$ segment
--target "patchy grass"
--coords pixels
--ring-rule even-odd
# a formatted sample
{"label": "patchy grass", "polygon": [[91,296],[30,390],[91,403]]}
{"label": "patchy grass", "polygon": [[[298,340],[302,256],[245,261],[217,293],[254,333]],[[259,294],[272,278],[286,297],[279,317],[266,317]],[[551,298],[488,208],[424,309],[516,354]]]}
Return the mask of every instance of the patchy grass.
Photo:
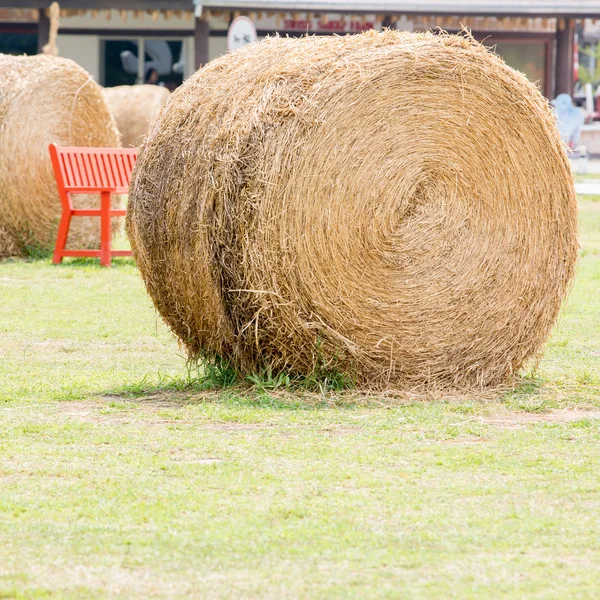
{"label": "patchy grass", "polygon": [[299,388],[274,375],[259,374],[251,392],[229,384],[226,370],[205,374],[189,368],[170,334],[156,316],[131,261],[122,260],[111,270],[102,269],[93,261],[75,261],[53,269],[48,260],[0,262],[0,598],[198,598],[495,598],[500,597],[595,598],[599,586],[600,534],[600,273],[600,202],[581,198],[582,254],[575,287],[542,359],[509,394],[485,401],[467,397],[424,401],[364,396],[350,390]]}

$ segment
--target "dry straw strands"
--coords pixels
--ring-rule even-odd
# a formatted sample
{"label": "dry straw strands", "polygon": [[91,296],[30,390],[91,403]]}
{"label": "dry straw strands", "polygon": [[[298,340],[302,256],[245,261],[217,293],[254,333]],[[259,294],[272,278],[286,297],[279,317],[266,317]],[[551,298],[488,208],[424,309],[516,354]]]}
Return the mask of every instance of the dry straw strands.
{"label": "dry straw strands", "polygon": [[[48,152],[48,146],[52,141],[65,146],[89,146],[112,147],[120,145],[120,139],[113,120],[103,99],[100,88],[91,78],[88,73],[72,61],[51,56],[19,57],[0,55],[0,231],[0,256],[12,255],[23,251],[27,245],[49,250],[54,244],[61,206]],[[71,224],[69,240],[72,245],[83,247],[99,244],[99,219],[77,217]],[[76,200],[76,206],[90,206],[90,201],[98,205],[98,200],[83,197]]]}
{"label": "dry straw strands", "polygon": [[360,387],[414,389],[484,388],[505,382],[546,341],[572,278],[577,254],[576,198],[567,159],[547,103],[536,87],[475,41],[464,37],[385,31],[345,37],[270,39],[213,61],[178,89],[147,137],[133,175],[127,229],[141,273],[157,309],[194,356],[229,358],[242,373],[270,366],[302,375],[329,366],[352,373]]}
{"label": "dry straw strands", "polygon": [[163,87],[154,85],[136,85],[132,86],[120,86],[104,89],[103,94],[105,99],[121,133],[123,147],[136,147],[140,145],[148,131],[150,124],[158,115],[162,107],[168,100],[170,96],[169,90]]}

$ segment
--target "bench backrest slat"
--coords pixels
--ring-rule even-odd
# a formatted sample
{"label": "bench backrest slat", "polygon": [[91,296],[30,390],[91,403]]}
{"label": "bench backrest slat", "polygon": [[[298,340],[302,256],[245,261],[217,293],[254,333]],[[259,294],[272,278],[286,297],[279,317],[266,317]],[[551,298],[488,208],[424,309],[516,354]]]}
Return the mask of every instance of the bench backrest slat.
{"label": "bench backrest slat", "polygon": [[49,148],[52,162],[59,186],[67,193],[81,193],[107,191],[115,193],[128,193],[132,170],[137,156],[137,150],[132,148],[102,148],[60,147],[52,143]]}

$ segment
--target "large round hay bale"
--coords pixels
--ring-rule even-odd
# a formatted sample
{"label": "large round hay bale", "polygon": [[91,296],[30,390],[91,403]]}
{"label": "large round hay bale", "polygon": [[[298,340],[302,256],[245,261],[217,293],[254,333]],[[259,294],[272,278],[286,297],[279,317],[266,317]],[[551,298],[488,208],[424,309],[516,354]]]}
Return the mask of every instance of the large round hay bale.
{"label": "large round hay bale", "polygon": [[416,388],[484,387],[502,383],[540,349],[550,332],[574,273],[577,250],[576,198],[567,159],[548,104],[533,84],[475,41],[454,36],[389,32],[344,37],[270,39],[215,60],[180,87],[150,132],[134,169],[127,228],[141,272],[156,308],[193,355],[228,359],[243,372],[270,367],[300,374],[337,369],[353,373],[359,385]]}
{"label": "large round hay bale", "polygon": [[[101,90],[86,71],[70,60],[49,56],[19,57],[0,55],[0,229],[4,231],[0,238],[0,256],[19,253],[29,246],[41,249],[53,249],[61,210],[61,205],[47,147],[53,142],[65,146],[120,147],[120,138],[114,122],[102,97]],[[98,246],[99,242],[99,218],[75,217],[70,224],[69,245],[76,247]],[[79,197],[74,202],[75,206],[99,206],[98,198]],[[119,220],[115,219],[112,226],[119,228]]]}
{"label": "large round hay bale", "polygon": [[123,147],[139,147],[147,133],[151,123],[155,120],[164,104],[169,100],[170,93],[167,88],[155,85],[139,85],[129,86],[126,85],[103,89],[103,95],[116,122],[122,137]]}

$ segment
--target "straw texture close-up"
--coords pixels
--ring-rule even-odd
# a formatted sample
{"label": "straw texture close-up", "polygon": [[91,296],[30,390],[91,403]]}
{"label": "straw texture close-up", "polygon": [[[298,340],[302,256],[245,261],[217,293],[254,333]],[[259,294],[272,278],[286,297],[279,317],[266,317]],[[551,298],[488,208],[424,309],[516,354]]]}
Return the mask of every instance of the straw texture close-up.
{"label": "straw texture close-up", "polygon": [[[86,71],[70,60],[49,56],[19,57],[0,55],[0,231],[0,256],[20,254],[29,246],[45,250],[53,248],[61,210],[61,206],[47,148],[51,142],[64,146],[119,147],[120,138],[114,122],[102,97],[101,90]],[[76,217],[71,224],[68,244],[78,247],[98,246],[99,242],[99,220],[87,217]],[[74,206],[79,207],[98,206],[98,197],[75,197]],[[119,228],[118,219],[113,219],[113,229]]]}
{"label": "straw texture close-up", "polygon": [[268,368],[303,375],[337,369],[351,374],[359,386],[374,388],[485,388],[503,384],[530,358],[537,354],[550,332],[573,277],[577,253],[577,206],[568,161],[547,102],[533,84],[479,44],[467,37],[387,31],[344,37],[271,38],[211,62],[177,90],[149,132],[133,174],[127,227],[137,263],[156,307],[193,356],[227,359],[241,374]]}
{"label": "straw texture close-up", "polygon": [[156,119],[162,107],[169,99],[170,93],[167,88],[155,85],[139,85],[129,86],[126,85],[103,89],[103,95],[116,122],[122,137],[123,147],[138,147],[144,138],[152,121]]}

